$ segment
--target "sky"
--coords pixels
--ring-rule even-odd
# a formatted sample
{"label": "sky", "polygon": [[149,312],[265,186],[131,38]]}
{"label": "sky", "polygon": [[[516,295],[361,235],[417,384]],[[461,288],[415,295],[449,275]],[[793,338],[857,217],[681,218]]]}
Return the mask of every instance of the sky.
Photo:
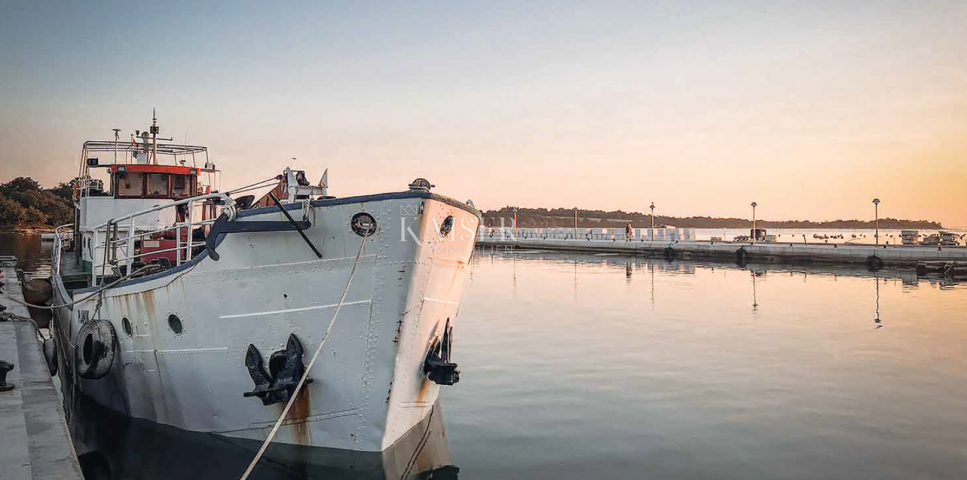
{"label": "sky", "polygon": [[115,127],[125,136],[150,124],[152,108],[157,109],[162,135],[208,146],[211,158],[223,172],[223,186],[242,185],[278,174],[287,164],[317,178],[328,167],[330,194],[341,196],[402,190],[417,176],[436,184],[434,191],[490,209],[507,205],[643,211],[654,201],[658,214],[751,217],[750,202],[758,202],[757,218],[826,220],[873,217],[872,198],[881,198],[880,217],[940,220],[946,227],[967,227],[967,1],[637,1],[241,2],[158,2],[140,7],[126,2],[0,1],[0,182],[27,175],[50,187],[75,176],[83,141],[110,138]]}

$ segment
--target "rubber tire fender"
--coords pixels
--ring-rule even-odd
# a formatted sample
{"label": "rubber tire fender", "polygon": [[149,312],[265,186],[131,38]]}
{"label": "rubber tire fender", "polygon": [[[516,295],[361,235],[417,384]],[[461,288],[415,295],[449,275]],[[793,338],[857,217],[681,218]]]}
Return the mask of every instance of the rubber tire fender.
{"label": "rubber tire fender", "polygon": [[664,258],[668,260],[673,260],[676,256],[677,253],[676,250],[670,247],[666,247],[663,252]]}
{"label": "rubber tire fender", "polygon": [[883,260],[879,257],[875,255],[870,255],[865,259],[865,264],[868,270],[873,271],[877,271],[883,268],[884,264]]}
{"label": "rubber tire fender", "polygon": [[91,320],[81,326],[75,338],[75,369],[80,377],[87,379],[101,379],[110,371],[116,355],[117,339],[115,329],[110,322],[103,320]]}

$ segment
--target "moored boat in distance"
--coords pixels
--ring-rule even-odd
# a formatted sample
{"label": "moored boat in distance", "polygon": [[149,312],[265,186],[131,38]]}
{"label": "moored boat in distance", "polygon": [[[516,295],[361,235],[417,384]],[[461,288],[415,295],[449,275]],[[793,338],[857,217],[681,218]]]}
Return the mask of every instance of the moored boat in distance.
{"label": "moored boat in distance", "polygon": [[[52,278],[55,315],[49,368],[60,373],[66,409],[71,422],[85,421],[71,413],[80,396],[120,414],[192,432],[202,432],[239,439],[264,441],[287,405],[292,407],[277,433],[272,451],[287,445],[383,452],[430,414],[441,386],[456,383],[460,374],[450,356],[461,293],[480,218],[473,205],[432,193],[430,182],[419,178],[402,191],[341,198],[328,195],[327,181],[313,186],[304,172],[288,169],[258,184],[224,192],[219,187],[220,176],[205,147],[159,142],[157,122],[127,141],[86,141],[79,174],[73,183],[76,208],[74,224],[58,227],[55,240]],[[299,394],[293,393],[318,349],[318,355]],[[269,187],[273,189],[259,200],[250,192]]]}

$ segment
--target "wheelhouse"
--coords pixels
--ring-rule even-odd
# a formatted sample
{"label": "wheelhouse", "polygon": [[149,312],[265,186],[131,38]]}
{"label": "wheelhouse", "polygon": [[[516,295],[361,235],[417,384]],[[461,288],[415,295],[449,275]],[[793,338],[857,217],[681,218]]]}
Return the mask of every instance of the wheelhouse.
{"label": "wheelhouse", "polygon": [[198,194],[198,179],[202,169],[182,166],[156,165],[109,165],[113,197],[119,198],[180,199],[191,197]]}
{"label": "wheelhouse", "polygon": [[[83,144],[78,175],[72,182],[75,205],[73,233],[76,262],[95,277],[111,276],[131,265],[163,260],[165,265],[175,265],[190,259],[218,214],[226,196],[218,193],[221,173],[208,158],[208,150],[204,146],[169,143],[172,139],[159,137],[160,128],[154,118],[151,125],[146,131],[136,130],[129,140],[122,140],[119,129],[114,130],[114,140],[87,141]],[[116,223],[118,219],[125,219],[123,223]],[[94,266],[101,269],[95,273]]]}

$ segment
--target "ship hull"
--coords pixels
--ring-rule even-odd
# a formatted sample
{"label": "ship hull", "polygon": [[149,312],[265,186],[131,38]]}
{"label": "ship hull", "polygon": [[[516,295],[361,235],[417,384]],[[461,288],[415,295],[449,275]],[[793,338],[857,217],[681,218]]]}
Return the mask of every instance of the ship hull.
{"label": "ship hull", "polygon": [[[203,478],[211,480],[239,479],[262,444],[254,440],[222,437],[207,433],[193,432],[118,414],[79,394],[75,411],[86,420],[71,424],[71,433],[78,458],[86,480],[131,479],[147,480]],[[451,465],[441,408],[438,402],[426,417],[389,448],[381,452],[367,452],[275,443],[269,446],[253,473],[251,478],[266,479],[305,478],[395,480],[422,478],[456,478],[457,467]],[[139,445],[137,449],[124,448],[127,445]]]}
{"label": "ship hull", "polygon": [[[284,351],[291,334],[304,346],[303,362],[308,364],[338,307],[339,312],[306,385],[274,440],[286,444],[365,451],[384,451],[427,416],[437,398],[440,386],[428,380],[423,367],[430,347],[456,319],[480,215],[470,206],[425,192],[414,191],[372,196],[314,201],[309,208],[295,203],[286,209],[295,220],[309,222],[306,242],[297,231],[234,231],[219,238],[214,250],[165,272],[123,282],[88,301],[56,311],[55,332],[67,411],[77,390],[96,403],[124,415],[185,430],[258,441],[265,439],[285,404],[264,405],[259,398],[242,396],[256,387],[246,365],[246,352],[254,345],[267,365],[272,352]],[[115,356],[108,374],[96,380],[74,375],[80,348],[75,336],[86,318],[110,322],[116,335]],[[288,221],[277,207],[241,211],[234,223]],[[363,212],[376,219],[376,232],[366,238],[352,230],[352,219]],[[59,280],[54,287],[57,304],[89,294],[93,289],[76,290],[70,296]],[[318,259],[309,242],[322,254]]]}

